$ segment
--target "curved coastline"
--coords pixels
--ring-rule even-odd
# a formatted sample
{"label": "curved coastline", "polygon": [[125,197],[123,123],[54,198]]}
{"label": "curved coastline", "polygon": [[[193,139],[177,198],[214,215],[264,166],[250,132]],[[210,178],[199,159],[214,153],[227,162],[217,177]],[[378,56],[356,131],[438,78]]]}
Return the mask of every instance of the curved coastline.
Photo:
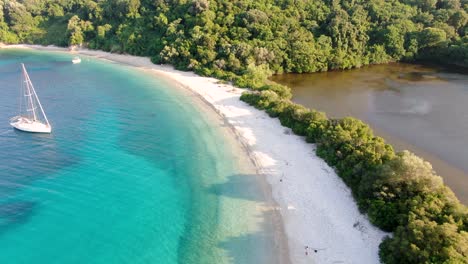
{"label": "curved coastline", "polygon": [[[370,224],[366,217],[359,213],[350,191],[333,170],[321,159],[316,156],[314,150],[300,137],[295,135],[288,129],[282,127],[278,120],[271,118],[264,112],[256,109],[239,100],[240,95],[244,90],[220,83],[214,78],[201,77],[193,73],[178,71],[169,66],[154,65],[148,58],[125,55],[113,54],[101,51],[78,49],[74,53],[124,64],[152,72],[194,93],[221,116],[234,133],[238,142],[246,151],[257,168],[258,173],[268,185],[277,207],[267,209],[281,214],[284,229],[287,240],[288,248],[282,256],[294,263],[326,263],[343,261],[353,263],[379,263],[378,247],[382,239],[386,234]],[[46,47],[34,45],[12,45],[3,47],[14,48],[30,48],[39,50],[68,52],[68,49],[50,46]]]}

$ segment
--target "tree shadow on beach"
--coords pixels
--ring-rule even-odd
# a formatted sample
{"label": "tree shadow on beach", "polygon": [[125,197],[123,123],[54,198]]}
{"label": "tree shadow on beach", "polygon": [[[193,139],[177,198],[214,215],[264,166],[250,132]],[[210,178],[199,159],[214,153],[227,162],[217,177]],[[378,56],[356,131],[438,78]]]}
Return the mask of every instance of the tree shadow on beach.
{"label": "tree shadow on beach", "polygon": [[[208,189],[209,193],[219,196],[224,196],[232,198],[267,203],[271,202],[266,199],[266,192],[270,190],[264,190],[263,188],[266,188],[266,183],[260,182],[266,180],[259,177],[263,177],[265,176],[254,174],[236,174],[228,177],[228,182],[211,185]],[[261,187],[262,183],[264,187]]]}
{"label": "tree shadow on beach", "polygon": [[[208,192],[220,196],[249,201],[258,203],[258,208],[255,214],[259,220],[254,230],[246,234],[230,237],[218,243],[218,247],[224,250],[227,254],[231,263],[239,264],[260,263],[290,263],[287,251],[287,243],[284,237],[284,229],[280,213],[271,195],[271,188],[261,174],[235,174],[228,177],[227,181],[223,183],[213,185],[208,188]],[[238,221],[247,221],[241,215]]]}
{"label": "tree shadow on beach", "polygon": [[262,212],[261,217],[263,220],[257,231],[239,236],[231,237],[219,243],[218,246],[226,252],[227,252],[230,262],[236,264],[262,263],[281,264],[289,264],[290,262],[287,247],[287,242],[284,236],[282,223],[277,212],[270,210]]}

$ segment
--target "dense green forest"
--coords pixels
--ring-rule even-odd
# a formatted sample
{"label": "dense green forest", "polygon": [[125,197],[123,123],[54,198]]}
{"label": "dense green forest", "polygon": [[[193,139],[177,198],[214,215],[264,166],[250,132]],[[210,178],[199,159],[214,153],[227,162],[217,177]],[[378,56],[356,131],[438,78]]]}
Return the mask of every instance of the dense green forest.
{"label": "dense green forest", "polygon": [[257,67],[261,69],[250,69],[277,73],[286,72],[313,72],[334,69],[347,69],[368,64],[404,60],[427,59],[453,64],[468,66],[468,0],[274,0],[112,0],[0,0],[3,7],[0,17],[0,41],[8,43],[29,43],[52,44],[63,46],[84,44],[89,47],[109,51],[151,56],[155,62],[170,63],[180,68],[191,69],[210,75],[243,75],[249,68]]}
{"label": "dense green forest", "polygon": [[369,64],[397,61],[428,61],[468,67],[468,0],[214,0],[16,0],[0,0],[2,7],[0,15],[0,41],[6,43],[56,44],[60,46],[77,45],[114,52],[150,56],[155,63],[170,63],[178,68],[231,81],[238,86],[253,88],[252,92],[244,93],[240,99],[280,119],[281,123],[317,146],[317,154],[326,160],[351,189],[361,211],[367,214],[371,222],[384,230],[394,232],[380,244],[380,256],[383,263],[468,263],[468,210],[443,183],[442,179],[433,171],[431,165],[409,152],[396,153],[383,139],[375,136],[367,124],[352,118],[330,119],[323,113],[292,103],[290,88],[267,81],[273,73],[294,72],[301,73],[353,68]]}

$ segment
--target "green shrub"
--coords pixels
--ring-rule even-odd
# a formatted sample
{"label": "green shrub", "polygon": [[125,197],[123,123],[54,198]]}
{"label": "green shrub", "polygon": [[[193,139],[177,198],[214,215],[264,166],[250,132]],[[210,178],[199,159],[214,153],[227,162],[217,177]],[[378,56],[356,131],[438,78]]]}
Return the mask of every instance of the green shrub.
{"label": "green shrub", "polygon": [[285,108],[289,106],[292,103],[288,100],[282,99],[279,99],[267,109],[266,110],[270,117],[277,117],[283,112]]}
{"label": "green shrub", "polygon": [[264,64],[257,66],[253,64],[249,64],[243,74],[233,83],[237,86],[242,88],[246,88],[259,89],[264,86],[267,79],[269,77],[273,74],[272,73],[268,65]]}
{"label": "green shrub", "polygon": [[255,106],[257,105],[257,103],[260,99],[261,98],[259,93],[257,92],[245,92],[241,94],[240,100],[241,100],[245,102],[250,105]]}
{"label": "green shrub", "polygon": [[287,100],[291,99],[292,96],[290,88],[286,86],[278,84],[267,84],[269,85],[265,85],[258,89],[262,91],[264,90],[268,90],[273,91],[278,94],[280,98]]}
{"label": "green shrub", "polygon": [[311,112],[309,109],[301,105],[292,103],[285,108],[284,108],[283,112],[279,114],[279,118],[282,125],[291,128],[293,132],[304,137],[308,124],[306,120],[306,115]]}
{"label": "green shrub", "polygon": [[323,134],[328,128],[330,123],[325,114],[321,112],[316,112],[317,114],[315,120],[311,121],[309,125],[306,130],[306,141],[309,143],[318,143],[320,139]]}
{"label": "green shrub", "polygon": [[374,170],[385,161],[391,159],[394,154],[393,149],[380,138],[374,136],[372,130],[366,124],[359,120],[349,117],[339,120],[333,120],[328,127],[328,128],[319,140],[317,150],[317,154],[326,160],[330,165],[335,167],[338,173],[353,191],[357,190],[362,176],[366,173]]}
{"label": "green shrub", "polygon": [[439,224],[437,222],[426,219],[420,219],[412,217],[407,225],[398,227],[394,233],[394,237],[388,237],[381,243],[379,254],[382,262],[389,264],[395,264],[406,263],[410,264],[431,263],[467,263],[468,255],[468,233],[464,231],[460,231],[458,225],[452,221]]}
{"label": "green shrub", "polygon": [[279,96],[273,91],[266,90],[261,92],[260,93],[260,99],[257,101],[256,106],[259,109],[267,109],[271,107],[279,100],[280,100]]}
{"label": "green shrub", "polygon": [[376,177],[364,176],[357,193],[358,198],[361,209],[368,210],[370,220],[375,224],[385,230],[392,231],[399,225],[407,225],[409,212],[440,222],[445,221],[440,216],[453,213],[452,208],[456,207],[459,203],[455,196],[445,187],[441,178],[435,174],[431,165],[415,155],[406,151],[397,154],[394,158],[383,164],[375,171]]}

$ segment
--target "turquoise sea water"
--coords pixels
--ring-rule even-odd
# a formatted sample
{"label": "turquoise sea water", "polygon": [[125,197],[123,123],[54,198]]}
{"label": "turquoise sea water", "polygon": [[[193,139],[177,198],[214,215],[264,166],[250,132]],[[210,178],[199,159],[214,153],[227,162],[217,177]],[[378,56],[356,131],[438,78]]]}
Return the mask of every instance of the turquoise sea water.
{"label": "turquoise sea water", "polygon": [[[252,168],[243,160],[241,152],[227,140],[219,120],[201,114],[191,95],[173,88],[167,83],[148,73],[121,65],[83,57],[82,64],[72,65],[70,54],[17,50],[1,50],[0,55],[0,263],[274,263],[280,260],[273,230],[274,217],[262,209],[271,205],[260,186]],[[20,62],[24,62],[53,127],[53,133],[49,135],[30,134],[13,130],[7,120],[17,114],[20,79]]]}

